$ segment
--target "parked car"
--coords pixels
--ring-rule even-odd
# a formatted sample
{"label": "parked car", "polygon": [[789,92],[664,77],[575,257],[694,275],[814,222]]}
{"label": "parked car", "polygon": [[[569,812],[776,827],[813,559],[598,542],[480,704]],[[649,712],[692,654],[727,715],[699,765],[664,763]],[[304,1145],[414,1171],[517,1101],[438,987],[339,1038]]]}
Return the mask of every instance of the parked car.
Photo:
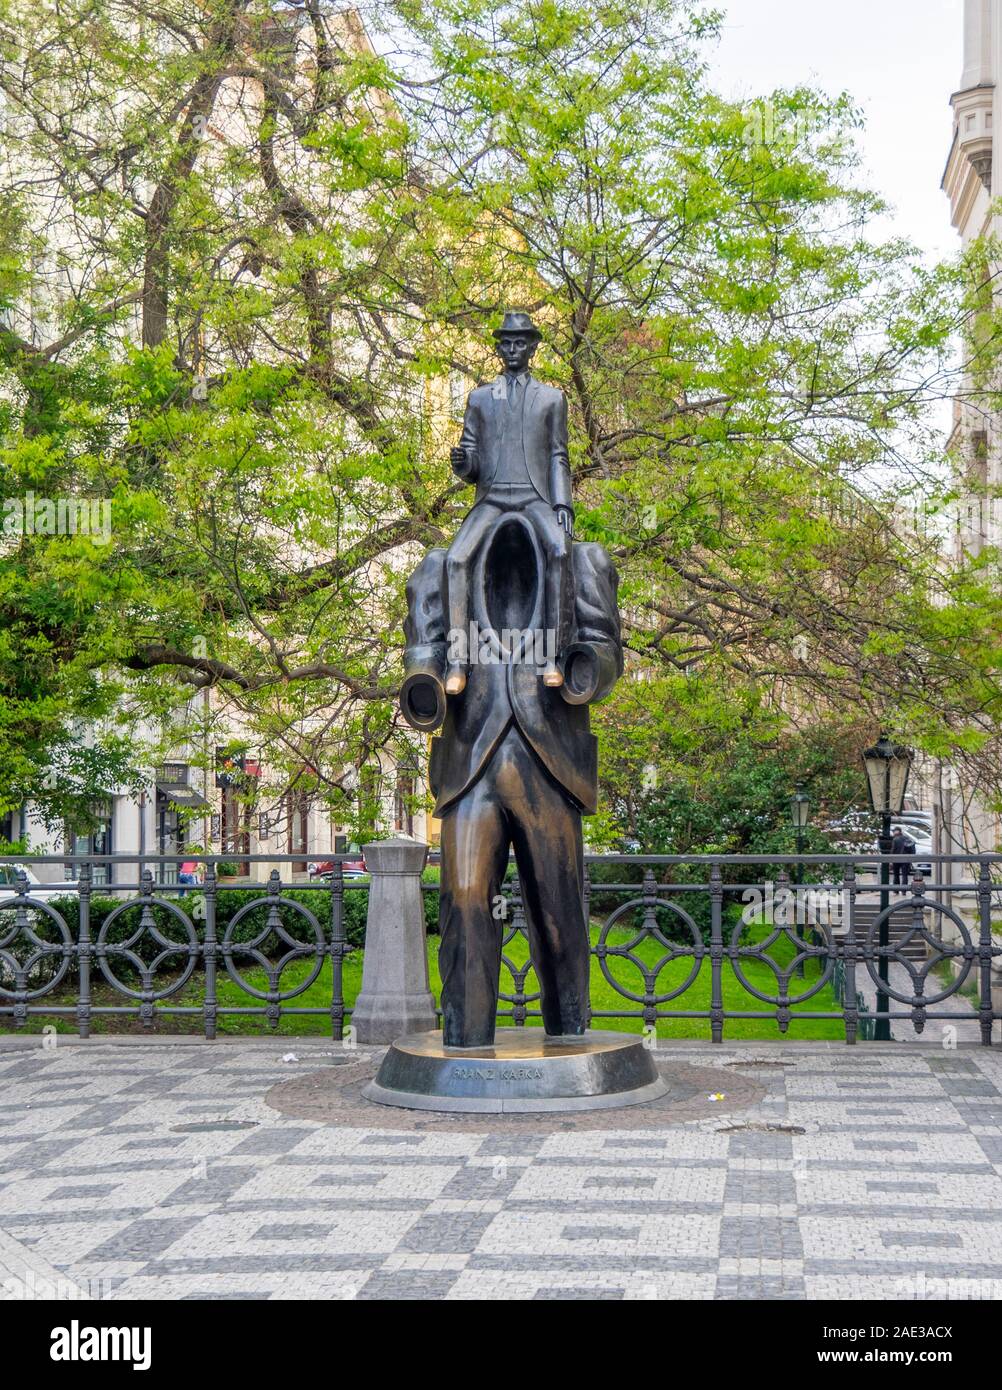
{"label": "parked car", "polygon": [[[355,879],[365,876],[368,872],[363,852],[356,846],[350,846],[347,853],[347,858],[342,860],[342,871],[344,879]],[[328,880],[332,877],[337,861],[332,860],[309,862],[308,871],[310,879],[319,879]]]}
{"label": "parked car", "polygon": [[933,853],[932,827],[931,819],[927,821],[919,816],[912,817],[914,813],[903,813],[897,822],[916,844],[916,857],[915,866],[924,877],[935,877],[933,863],[922,857]]}
{"label": "parked car", "polygon": [[14,897],[18,890],[19,876],[23,872],[28,882],[30,896],[44,901],[77,892],[79,885],[76,880],[42,883],[27,865],[0,863],[0,904],[5,899]]}
{"label": "parked car", "polygon": [[[874,834],[875,818],[872,811],[855,809],[828,823],[825,828],[833,837],[836,849],[841,853],[859,855],[880,854],[879,844]],[[933,875],[933,863],[924,857],[933,854],[931,813],[919,810],[902,812],[892,820],[892,825],[900,825],[915,843],[916,849],[914,865],[925,878]]]}
{"label": "parked car", "polygon": [[856,854],[869,852],[874,826],[873,812],[853,809],[821,826],[832,838],[833,846],[836,852],[843,854]]}
{"label": "parked car", "polygon": [[[903,817],[895,819],[894,824],[900,824],[915,844],[915,856],[913,860],[914,868],[925,877],[931,877],[933,873],[933,866],[931,861],[922,857],[933,854],[931,834],[924,834],[918,826],[908,824]],[[873,841],[870,848],[875,855],[880,853],[878,841]]]}

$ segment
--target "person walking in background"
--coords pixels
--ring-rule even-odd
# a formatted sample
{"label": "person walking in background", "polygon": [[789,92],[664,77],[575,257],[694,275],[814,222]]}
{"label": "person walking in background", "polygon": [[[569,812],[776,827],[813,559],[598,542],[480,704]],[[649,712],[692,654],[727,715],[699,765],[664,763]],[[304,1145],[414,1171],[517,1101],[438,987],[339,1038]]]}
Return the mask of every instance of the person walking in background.
{"label": "person walking in background", "polygon": [[198,864],[194,861],[186,861],[181,864],[178,875],[179,891],[179,896],[184,896],[188,886],[195,886],[199,883],[198,872]]}
{"label": "person walking in background", "polygon": [[[914,856],[916,849],[915,841],[900,826],[892,827],[891,854],[897,856]],[[902,860],[892,864],[892,882],[894,886],[906,887],[909,885],[911,865]]]}

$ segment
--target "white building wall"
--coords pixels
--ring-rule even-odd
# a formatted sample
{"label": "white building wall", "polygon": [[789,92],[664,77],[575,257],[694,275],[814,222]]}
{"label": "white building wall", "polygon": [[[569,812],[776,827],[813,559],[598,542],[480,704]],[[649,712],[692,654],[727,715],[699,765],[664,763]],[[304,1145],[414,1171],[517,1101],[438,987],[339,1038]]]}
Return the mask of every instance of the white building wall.
{"label": "white building wall", "polygon": [[[1002,221],[993,210],[992,198],[1002,192],[1002,141],[999,137],[1002,101],[997,92],[998,75],[1002,72],[1002,0],[965,0],[964,31],[964,63],[960,85],[950,98],[953,115],[953,138],[941,186],[950,199],[952,221],[965,248],[982,236],[999,236]],[[984,495],[977,481],[991,488],[1002,486],[1002,431],[996,418],[976,401],[966,398],[956,404],[952,444],[976,485],[958,501],[954,539],[955,554],[979,552],[984,546],[1002,543],[1002,513],[996,500]]]}
{"label": "white building wall", "polygon": [[[981,237],[1002,235],[1002,219],[993,208],[993,199],[1002,195],[1002,96],[998,89],[1002,65],[1002,0],[964,0],[964,55],[959,87],[951,96],[952,140],[941,186],[950,200],[952,222],[965,249]],[[1002,547],[1002,505],[989,493],[1002,487],[1002,422],[990,409],[965,393],[955,403],[951,444],[960,465],[972,480],[970,490],[958,498],[953,537],[953,558],[978,554],[985,546]],[[934,848],[944,853],[998,849],[1002,836],[999,817],[985,810],[979,798],[962,785],[955,769],[940,761],[926,760],[916,771],[922,799],[934,811]]]}

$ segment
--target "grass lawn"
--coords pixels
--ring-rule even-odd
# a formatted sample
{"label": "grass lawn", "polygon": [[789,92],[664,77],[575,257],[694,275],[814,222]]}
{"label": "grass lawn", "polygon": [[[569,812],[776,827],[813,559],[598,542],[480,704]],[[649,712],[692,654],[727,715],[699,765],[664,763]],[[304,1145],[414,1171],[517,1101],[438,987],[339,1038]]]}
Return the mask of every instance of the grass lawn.
{"label": "grass lawn", "polygon": [[[640,1008],[619,994],[604,977],[597,960],[592,959],[591,1002],[594,1011]],[[710,1008],[710,963],[706,959],[687,991],[662,1007],[691,1010]],[[725,1009],[762,1011],[769,1007],[748,994],[725,959],[722,974]],[[782,1037],[773,1019],[727,1019],[723,1038],[772,1039]],[[845,1039],[841,1020],[793,1020],[790,1025],[787,1036],[796,1039]],[[329,1035],[329,1016],[321,1015],[283,1015],[278,1030],[282,1036]],[[327,961],[315,982],[289,1004],[328,1010],[331,994],[331,968]],[[658,1037],[701,1039],[710,1037],[709,1019],[659,1020]],[[262,1018],[243,1015],[219,1015],[218,1032],[229,1035],[253,1035],[271,1031]],[[218,1002],[221,1007],[261,1007],[261,1003],[222,972],[218,981]],[[159,1016],[150,1031],[160,1034],[201,1032],[200,1015]],[[362,952],[355,951],[344,961],[344,996],[349,1009],[361,988]],[[766,993],[776,994],[776,977],[768,966],[751,958],[742,964],[749,982]],[[670,963],[659,975],[658,988],[663,993],[684,983],[692,967],[691,957]],[[93,1033],[141,1031],[137,1021],[126,1016],[92,1015]],[[613,959],[608,962],[614,977],[637,993],[643,993],[643,979],[630,961]],[[23,1031],[36,1032],[51,1024],[60,1032],[76,1032],[71,1017],[33,1015]],[[828,984],[800,1008],[810,1011],[833,1011],[839,1008]],[[313,963],[309,960],[292,963],[281,976],[285,991],[309,976]],[[644,1025],[640,1018],[595,1019],[594,1027],[639,1033]],[[429,977],[434,997],[439,1000],[438,936],[428,938]],[[186,1007],[201,1004],[202,981],[197,978],[169,1002]],[[659,942],[647,940],[634,949],[636,956],[653,966],[665,952]],[[95,980],[92,999],[95,1004],[122,1004],[125,998]],[[778,964],[785,965],[793,958],[793,946],[782,936],[770,948],[769,953]],[[521,936],[507,946],[506,954],[518,966],[528,958],[527,944]],[[806,980],[793,979],[791,993],[798,994],[818,979],[818,964],[809,961]],[[245,978],[255,987],[266,989],[267,981],[259,969],[245,969]],[[635,934],[626,928],[610,934],[609,945],[624,945]],[[510,992],[511,977],[503,970],[501,989]],[[757,926],[749,934],[761,940],[768,929]],[[10,1021],[0,1018],[0,1031],[11,1031]],[[52,1000],[61,1004],[73,1002],[73,994]],[[592,942],[596,942],[600,928],[592,927]],[[540,1026],[540,1019],[529,1019],[526,1026]],[[526,987],[534,985],[530,974]]]}

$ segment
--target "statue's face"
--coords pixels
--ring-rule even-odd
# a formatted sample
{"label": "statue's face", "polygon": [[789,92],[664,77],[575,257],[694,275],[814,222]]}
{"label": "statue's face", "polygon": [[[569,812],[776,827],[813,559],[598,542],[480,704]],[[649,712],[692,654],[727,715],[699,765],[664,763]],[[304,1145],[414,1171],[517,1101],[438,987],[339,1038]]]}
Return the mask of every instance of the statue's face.
{"label": "statue's face", "polygon": [[510,333],[503,333],[498,340],[497,350],[505,369],[515,374],[519,374],[527,368],[536,349],[537,340],[532,334]]}

